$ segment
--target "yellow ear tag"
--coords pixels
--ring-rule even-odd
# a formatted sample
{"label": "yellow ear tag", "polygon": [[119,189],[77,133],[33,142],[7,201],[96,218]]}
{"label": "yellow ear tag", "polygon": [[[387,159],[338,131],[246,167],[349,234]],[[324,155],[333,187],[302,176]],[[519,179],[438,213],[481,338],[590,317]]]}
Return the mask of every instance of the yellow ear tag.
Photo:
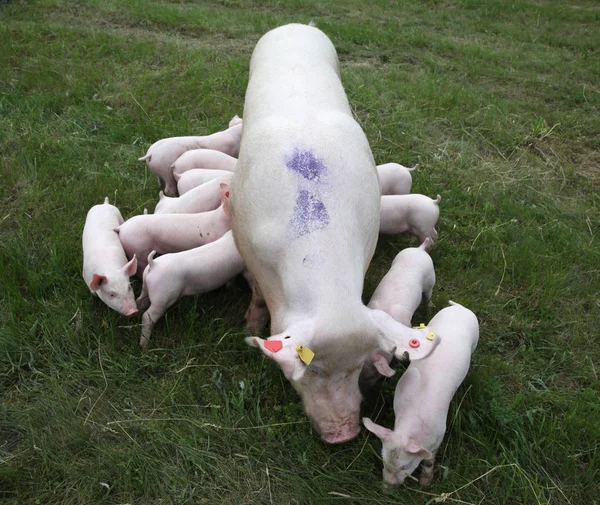
{"label": "yellow ear tag", "polygon": [[299,345],[296,348],[298,355],[302,361],[303,362],[307,365],[310,365],[314,357],[314,352],[307,347],[306,347]]}
{"label": "yellow ear tag", "polygon": [[412,328],[414,329],[421,329],[426,327],[424,323],[420,323],[419,326],[416,326]]}
{"label": "yellow ear tag", "polygon": [[434,332],[430,332],[426,334],[426,338],[429,340],[433,340],[435,338],[435,334]]}

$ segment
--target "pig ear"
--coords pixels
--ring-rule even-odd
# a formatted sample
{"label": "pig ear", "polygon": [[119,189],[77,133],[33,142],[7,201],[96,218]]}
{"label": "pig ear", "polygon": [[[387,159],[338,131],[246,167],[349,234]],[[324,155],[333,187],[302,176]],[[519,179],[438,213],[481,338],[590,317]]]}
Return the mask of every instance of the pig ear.
{"label": "pig ear", "polygon": [[89,286],[91,290],[95,291],[99,290],[102,284],[106,282],[107,278],[106,276],[97,274],[93,274],[93,276],[92,281],[91,281]]}
{"label": "pig ear", "polygon": [[390,367],[389,363],[392,359],[395,349],[390,353],[387,352],[381,349],[378,349],[371,354],[370,358],[373,364],[377,370],[380,374],[386,377],[391,377],[395,374],[395,370]]}
{"label": "pig ear", "polygon": [[130,277],[134,275],[136,273],[137,269],[137,259],[135,254],[134,254],[132,259],[125,265],[122,268],[123,272],[128,276]]}
{"label": "pig ear", "polygon": [[406,447],[406,450],[408,453],[417,455],[425,459],[430,459],[434,456],[430,451],[422,447],[420,443],[413,439],[410,439]]}
{"label": "pig ear", "polygon": [[[289,345],[283,346],[283,342],[279,338],[266,340],[256,337],[247,337],[246,342],[250,345],[260,348],[265,355],[274,361],[279,365],[287,379],[291,381],[298,381],[303,377],[306,367],[300,359],[296,350],[295,345]],[[282,342],[282,345],[279,349],[272,344],[276,342]],[[277,350],[270,350],[269,347]]]}
{"label": "pig ear", "polygon": [[439,336],[425,327],[421,329],[415,329],[409,328],[396,321],[388,314],[380,310],[368,309],[379,331],[378,332],[376,345],[382,349],[391,351],[395,348],[394,355],[399,359],[403,359],[407,354],[411,361],[422,359],[430,355],[440,342]]}
{"label": "pig ear", "polygon": [[384,441],[388,439],[393,435],[393,431],[387,428],[381,426],[373,422],[370,418],[365,417],[362,419],[364,427],[374,434],[380,439]]}
{"label": "pig ear", "polygon": [[223,211],[226,217],[230,218],[229,208],[229,204],[230,188],[229,184],[224,183],[220,183],[220,196],[223,207]]}

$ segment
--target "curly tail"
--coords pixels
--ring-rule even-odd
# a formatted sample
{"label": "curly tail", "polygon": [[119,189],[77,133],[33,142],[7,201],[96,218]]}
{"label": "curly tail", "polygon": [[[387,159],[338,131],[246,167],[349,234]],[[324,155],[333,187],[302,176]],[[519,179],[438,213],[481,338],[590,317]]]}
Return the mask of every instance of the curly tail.
{"label": "curly tail", "polygon": [[148,266],[149,271],[152,267],[154,263],[154,257],[156,253],[156,250],[154,250],[150,252],[147,259],[148,265]]}
{"label": "curly tail", "polygon": [[144,161],[149,162],[151,159],[151,155],[152,154],[148,153],[146,155],[140,158],[138,158],[138,161],[142,162]]}
{"label": "curly tail", "polygon": [[419,163],[415,164],[412,168],[408,168],[406,169],[410,172],[416,171],[419,167]]}
{"label": "curly tail", "polygon": [[437,198],[434,202],[435,204],[439,206],[439,205],[441,201],[441,197],[438,193]]}

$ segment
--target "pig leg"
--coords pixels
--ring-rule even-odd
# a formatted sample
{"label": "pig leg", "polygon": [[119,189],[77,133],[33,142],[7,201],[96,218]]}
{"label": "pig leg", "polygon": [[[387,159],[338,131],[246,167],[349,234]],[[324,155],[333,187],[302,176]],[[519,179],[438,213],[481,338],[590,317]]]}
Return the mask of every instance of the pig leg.
{"label": "pig leg", "polygon": [[164,315],[168,307],[161,303],[152,302],[149,308],[142,316],[142,332],[139,344],[140,348],[144,353],[147,350],[148,344],[154,324]]}
{"label": "pig leg", "polygon": [[268,322],[269,318],[269,312],[266,303],[258,285],[258,284],[248,270],[245,270],[244,275],[252,290],[252,298],[245,315],[246,325],[246,331],[252,334],[260,333],[264,328]]}
{"label": "pig leg", "polygon": [[429,487],[433,478],[434,464],[437,451],[434,451],[431,458],[423,460],[421,464],[421,472],[419,480],[419,485],[423,488]]}
{"label": "pig leg", "polygon": [[139,297],[136,300],[136,304],[139,310],[143,310],[149,308],[151,303],[150,300],[146,283],[144,283],[142,287],[142,290]]}

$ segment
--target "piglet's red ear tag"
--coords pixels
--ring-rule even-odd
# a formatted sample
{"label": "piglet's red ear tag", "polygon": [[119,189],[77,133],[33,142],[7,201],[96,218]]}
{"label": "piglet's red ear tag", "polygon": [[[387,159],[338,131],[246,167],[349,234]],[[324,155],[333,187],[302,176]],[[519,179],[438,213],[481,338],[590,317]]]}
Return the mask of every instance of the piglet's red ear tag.
{"label": "piglet's red ear tag", "polygon": [[272,352],[277,352],[282,349],[283,345],[281,341],[277,340],[266,340],[264,343],[264,347]]}

